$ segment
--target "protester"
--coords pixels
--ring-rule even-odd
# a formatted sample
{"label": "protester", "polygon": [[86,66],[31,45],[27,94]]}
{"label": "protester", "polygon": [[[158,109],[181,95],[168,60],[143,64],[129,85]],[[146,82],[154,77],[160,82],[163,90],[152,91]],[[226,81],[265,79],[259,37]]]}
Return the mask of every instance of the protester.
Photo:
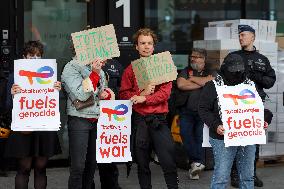
{"label": "protester", "polygon": [[[209,127],[210,143],[212,145],[215,165],[211,183],[211,189],[225,189],[228,183],[229,178],[232,165],[235,157],[237,160],[237,166],[239,170],[240,188],[243,189],[250,189],[254,188],[253,171],[253,165],[255,153],[255,145],[225,147],[224,140],[224,134],[225,130],[221,119],[219,102],[216,90],[218,86],[234,86],[240,84],[244,84],[253,86],[253,82],[246,78],[244,61],[240,55],[233,54],[226,56],[220,70],[214,81],[207,82],[202,91],[199,103],[199,114],[204,123]],[[244,112],[242,116],[246,116]],[[267,126],[266,122],[265,126]]]}
{"label": "protester", "polygon": [[[198,104],[201,91],[206,82],[215,79],[210,75],[207,74],[205,69],[206,53],[205,49],[198,49],[194,48],[189,56],[189,66],[182,70],[178,76],[177,83],[178,89],[188,93],[183,97],[185,104],[181,107],[180,120],[180,133],[182,138],[183,144],[185,148],[190,162],[191,168],[189,172],[190,179],[199,180],[199,172],[205,168],[203,148],[202,147],[203,127],[204,123],[202,122],[198,113]],[[176,98],[182,98],[181,96]]]}
{"label": "protester", "polygon": [[[8,139],[5,151],[5,155],[8,157],[18,158],[18,167],[16,176],[15,181],[15,189],[28,189],[29,176],[31,171],[32,165],[34,166],[34,189],[45,189],[47,186],[46,168],[47,164],[49,158],[57,154],[61,154],[61,150],[58,137],[56,131],[36,131],[32,132],[13,132]],[[30,41],[25,44],[23,52],[23,58],[28,59],[35,59],[43,57],[43,45],[38,41]],[[14,84],[14,73],[11,73],[9,77],[8,83],[7,108],[11,110],[13,104],[12,100],[12,96],[16,95],[21,92],[21,86]],[[57,81],[54,84],[54,88],[61,91],[61,83]]]}
{"label": "protester", "polygon": [[[99,101],[102,99],[109,99],[109,93],[105,90],[108,90],[105,75],[102,69],[106,61],[104,61],[97,59],[88,65],[81,64],[75,55],[69,63],[68,62],[65,66],[61,76],[64,88],[68,97],[67,104],[69,147],[70,158],[71,162],[70,173],[68,184],[69,189],[95,189],[94,179],[94,175],[96,167],[96,148],[97,126],[97,122],[100,114]],[[118,173],[115,164],[98,164],[101,184],[101,189],[116,189],[120,188],[118,184]],[[81,109],[75,103],[80,101]],[[74,56],[75,54],[74,47],[72,47]]]}
{"label": "protester", "polygon": [[[138,176],[140,187],[144,189],[148,189],[152,188],[151,181],[151,172],[149,167],[151,151],[153,150],[157,155],[160,164],[162,168],[167,186],[170,189],[174,189],[178,188],[178,182],[176,165],[174,157],[174,144],[167,124],[166,115],[168,111],[168,103],[167,101],[171,92],[172,83],[169,82],[158,85],[148,85],[145,90],[141,91],[139,90],[135,76],[131,64],[125,69],[122,78],[120,92],[120,98],[126,100],[130,99],[133,103],[133,115],[132,115],[134,131],[134,149],[133,154],[138,165]],[[133,37],[136,49],[141,57],[148,57],[152,55],[154,50],[154,46],[157,42],[157,38],[153,31],[147,28],[138,30]]]}
{"label": "protester", "polygon": [[[274,69],[271,66],[268,58],[256,51],[254,44],[255,38],[255,30],[251,26],[247,25],[238,25],[239,35],[239,40],[242,50],[231,53],[241,55],[245,63],[245,71],[249,79],[255,83],[257,91],[264,102],[266,97],[267,96],[263,89],[267,89],[272,88],[276,80],[276,77]],[[259,187],[263,187],[263,182],[257,177],[256,172],[256,163],[259,158],[259,145],[256,145],[256,150],[254,166],[254,180],[255,186]],[[231,174],[231,185],[237,188],[239,187],[237,172],[236,164],[234,163]],[[266,110],[267,117],[274,116],[268,113],[269,110]],[[268,119],[264,121],[269,122]]]}

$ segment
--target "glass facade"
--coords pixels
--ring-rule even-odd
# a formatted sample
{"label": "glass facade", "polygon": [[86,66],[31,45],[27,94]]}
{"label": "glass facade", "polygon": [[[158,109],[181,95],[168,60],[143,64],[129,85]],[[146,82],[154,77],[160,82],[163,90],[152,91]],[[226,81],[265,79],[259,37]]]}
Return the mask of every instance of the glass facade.
{"label": "glass facade", "polygon": [[[40,40],[44,45],[44,58],[52,59],[56,59],[58,66],[58,78],[60,81],[60,76],[64,65],[71,60],[72,56],[70,48],[71,43],[70,38],[70,34],[81,30],[87,25],[87,6],[86,1],[82,0],[24,0],[24,41],[35,40]],[[66,123],[67,117],[65,110],[66,99],[62,92],[60,94],[61,129],[58,133],[63,153],[56,158],[68,158],[68,136]]]}

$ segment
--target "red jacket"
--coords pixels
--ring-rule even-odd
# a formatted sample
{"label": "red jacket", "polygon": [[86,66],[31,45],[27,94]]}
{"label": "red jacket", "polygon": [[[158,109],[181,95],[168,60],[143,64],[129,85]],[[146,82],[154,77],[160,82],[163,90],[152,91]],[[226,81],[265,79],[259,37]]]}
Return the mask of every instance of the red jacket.
{"label": "red jacket", "polygon": [[[156,86],[155,88],[155,92],[153,94],[146,96],[146,100],[144,103],[138,104],[133,105],[133,109],[137,112],[143,115],[155,114],[166,113],[168,112],[168,100],[170,96],[171,92],[172,84],[171,82],[167,82]],[[131,63],[125,70],[122,76],[121,85],[119,95],[121,100],[127,100],[131,98],[132,96],[137,95],[139,96],[141,91],[139,90],[135,76],[132,67]]]}

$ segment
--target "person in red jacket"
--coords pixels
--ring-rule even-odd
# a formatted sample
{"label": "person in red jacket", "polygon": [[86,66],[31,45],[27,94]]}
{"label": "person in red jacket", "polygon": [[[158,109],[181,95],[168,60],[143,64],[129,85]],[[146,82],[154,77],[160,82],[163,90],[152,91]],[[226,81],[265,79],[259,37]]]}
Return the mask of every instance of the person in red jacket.
{"label": "person in red jacket", "polygon": [[[152,149],[156,153],[163,171],[166,183],[169,189],[178,189],[178,182],[176,165],[174,157],[174,145],[169,128],[167,124],[166,115],[168,112],[168,100],[170,96],[172,86],[171,82],[164,83],[159,85],[148,85],[143,91],[139,90],[131,63],[125,70],[122,76],[120,92],[119,91],[120,99],[130,99],[133,103],[133,112],[132,116],[133,124],[132,135],[134,135],[133,143],[134,147],[132,151],[134,157],[138,165],[138,176],[140,187],[143,189],[152,189],[151,180],[151,172],[149,166]],[[137,30],[133,37],[136,49],[141,57],[148,57],[152,55],[154,50],[154,46],[157,41],[157,38],[153,31],[148,28]]]}

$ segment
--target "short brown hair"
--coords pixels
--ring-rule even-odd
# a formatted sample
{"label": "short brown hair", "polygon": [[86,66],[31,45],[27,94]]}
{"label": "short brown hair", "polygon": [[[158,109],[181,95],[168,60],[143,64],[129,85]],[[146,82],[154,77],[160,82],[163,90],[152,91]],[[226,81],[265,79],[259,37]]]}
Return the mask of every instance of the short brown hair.
{"label": "short brown hair", "polygon": [[138,30],[133,36],[133,41],[136,46],[138,43],[138,39],[140,35],[148,36],[152,36],[154,43],[155,44],[156,44],[158,40],[157,37],[157,36],[154,32],[154,31],[149,28],[142,28]]}
{"label": "short brown hair", "polygon": [[39,41],[29,41],[24,44],[23,54],[25,57],[29,54],[32,54],[33,55],[37,53],[38,51],[42,57],[43,53],[43,44]]}

